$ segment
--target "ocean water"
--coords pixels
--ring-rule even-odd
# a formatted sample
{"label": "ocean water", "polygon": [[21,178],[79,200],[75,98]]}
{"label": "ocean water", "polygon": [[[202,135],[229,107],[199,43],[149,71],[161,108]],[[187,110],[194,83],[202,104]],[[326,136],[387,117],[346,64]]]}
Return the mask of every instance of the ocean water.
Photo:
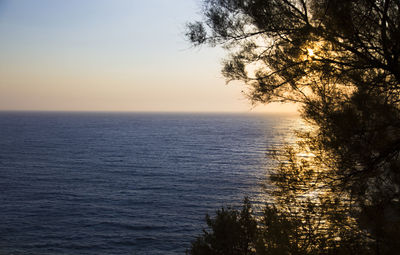
{"label": "ocean water", "polygon": [[291,131],[299,123],[297,117],[284,115],[188,114],[94,113],[42,113],[2,112],[0,116],[0,254],[184,254],[190,243],[205,228],[204,215],[213,212],[222,206],[239,205],[245,195],[256,201],[262,201],[265,195],[261,187],[271,162],[266,155],[266,151],[278,148],[292,137]]}

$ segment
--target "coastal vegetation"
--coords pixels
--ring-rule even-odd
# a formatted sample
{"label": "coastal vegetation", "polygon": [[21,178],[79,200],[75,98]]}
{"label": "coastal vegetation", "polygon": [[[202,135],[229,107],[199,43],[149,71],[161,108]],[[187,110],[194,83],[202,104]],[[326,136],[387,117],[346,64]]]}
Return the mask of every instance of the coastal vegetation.
{"label": "coastal vegetation", "polygon": [[391,0],[205,0],[202,11],[204,19],[188,24],[187,38],[195,45],[223,46],[229,54],[223,64],[222,72],[228,81],[238,80],[247,85],[245,92],[252,103],[286,102],[299,104],[302,119],[310,128],[297,132],[298,140],[296,145],[286,147],[273,157],[280,165],[269,174],[269,180],[275,187],[267,192],[275,202],[266,205],[261,216],[252,212],[250,201],[245,199],[242,210],[220,209],[214,217],[206,216],[208,228],[192,244],[188,254],[396,254],[400,249],[400,243],[396,240],[400,233],[400,62],[400,2]]}

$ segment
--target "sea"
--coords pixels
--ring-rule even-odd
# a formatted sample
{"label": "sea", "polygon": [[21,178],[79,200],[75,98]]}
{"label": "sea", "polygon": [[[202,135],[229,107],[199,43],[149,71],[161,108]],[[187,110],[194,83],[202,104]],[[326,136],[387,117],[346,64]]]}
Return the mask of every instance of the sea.
{"label": "sea", "polygon": [[0,254],[31,255],[88,254],[159,254],[167,255],[184,254],[190,245],[206,226],[204,218],[207,213],[211,215],[221,207],[239,207],[246,195],[258,206],[268,199],[265,189],[273,161],[268,154],[294,140],[293,130],[299,126],[299,117],[294,115],[242,114],[140,113],[0,112]]}

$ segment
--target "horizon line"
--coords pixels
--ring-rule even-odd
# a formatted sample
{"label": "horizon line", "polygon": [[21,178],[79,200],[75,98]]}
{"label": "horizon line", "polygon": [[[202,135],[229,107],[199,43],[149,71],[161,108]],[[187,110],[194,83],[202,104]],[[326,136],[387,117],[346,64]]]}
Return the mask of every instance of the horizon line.
{"label": "horizon line", "polygon": [[124,114],[122,113],[129,114],[239,114],[272,115],[299,115],[299,112],[296,111],[292,112],[286,111],[288,112],[273,112],[265,111],[267,112],[257,111],[147,111],[123,110],[119,111],[115,110],[1,110],[0,108],[0,113],[97,113]]}

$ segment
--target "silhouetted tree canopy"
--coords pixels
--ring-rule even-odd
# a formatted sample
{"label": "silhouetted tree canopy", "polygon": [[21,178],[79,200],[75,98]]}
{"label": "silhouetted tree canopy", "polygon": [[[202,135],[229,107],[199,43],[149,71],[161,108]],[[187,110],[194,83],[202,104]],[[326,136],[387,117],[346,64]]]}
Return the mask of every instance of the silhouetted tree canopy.
{"label": "silhouetted tree canopy", "polygon": [[[194,45],[223,46],[229,54],[223,64],[222,72],[228,81],[239,80],[248,85],[247,95],[253,103],[286,102],[300,102],[302,117],[312,128],[298,133],[299,141],[297,145],[287,149],[277,156],[281,166],[269,176],[276,187],[271,193],[276,198],[276,215],[265,218],[282,217],[295,226],[295,231],[300,237],[287,233],[290,242],[281,239],[273,245],[283,244],[289,251],[293,247],[305,247],[303,251],[280,253],[267,252],[262,254],[390,254],[400,249],[397,239],[400,234],[400,67],[400,1],[385,0],[204,0],[203,12],[205,20],[189,23],[187,36]],[[309,245],[297,245],[299,240],[308,240]],[[264,245],[275,237],[266,235]]]}
{"label": "silhouetted tree canopy", "polygon": [[254,246],[254,240],[256,240],[257,230],[257,223],[252,213],[251,206],[248,199],[245,197],[243,208],[239,211],[232,209],[228,209],[222,208],[221,210],[217,210],[215,218],[212,218],[208,215],[206,215],[206,222],[211,231],[204,230],[202,236],[198,237],[196,241],[192,243],[192,247],[189,254],[198,255],[217,255],[221,254],[242,255],[247,255],[254,254],[253,250]]}
{"label": "silhouetted tree canopy", "polygon": [[[400,2],[385,0],[376,1],[372,0],[243,0],[205,0],[203,12],[206,20],[189,24],[187,35],[194,45],[208,44],[213,46],[221,45],[227,48],[230,54],[224,64],[223,73],[228,80],[242,80],[252,88],[249,95],[253,100],[262,102],[289,101],[312,103],[314,96],[330,95],[323,103],[338,103],[350,95],[358,88],[383,93],[391,103],[398,103],[398,95],[400,74],[399,59],[400,50],[399,11]],[[324,107],[317,103],[314,107]]]}

